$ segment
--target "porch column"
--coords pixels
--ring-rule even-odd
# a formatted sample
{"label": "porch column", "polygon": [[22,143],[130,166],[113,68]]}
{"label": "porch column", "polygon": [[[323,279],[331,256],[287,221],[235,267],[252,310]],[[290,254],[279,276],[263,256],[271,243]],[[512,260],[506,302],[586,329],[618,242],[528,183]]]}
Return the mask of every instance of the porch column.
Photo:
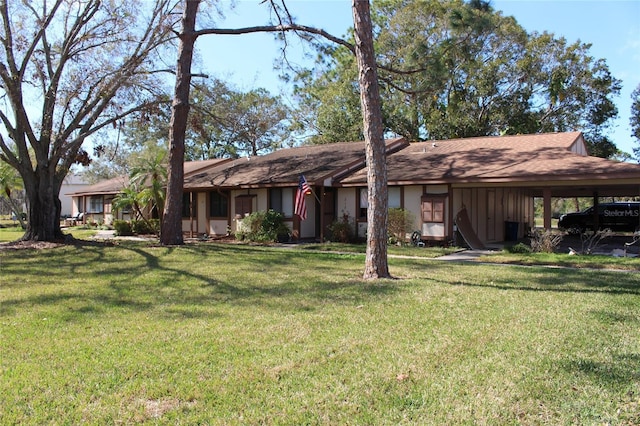
{"label": "porch column", "polygon": [[543,188],[543,206],[544,228],[546,230],[551,230],[551,218],[552,214],[551,209],[551,188]]}

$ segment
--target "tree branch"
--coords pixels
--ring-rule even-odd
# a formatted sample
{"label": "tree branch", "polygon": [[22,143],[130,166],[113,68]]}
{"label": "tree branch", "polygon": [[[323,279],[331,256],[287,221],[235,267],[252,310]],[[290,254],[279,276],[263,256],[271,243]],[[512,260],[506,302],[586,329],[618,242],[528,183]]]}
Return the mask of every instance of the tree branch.
{"label": "tree branch", "polygon": [[313,27],[295,24],[284,24],[280,25],[275,25],[257,26],[232,29],[215,28],[198,30],[193,34],[197,37],[210,34],[225,35],[239,35],[252,33],[269,32],[303,32],[317,35],[345,47],[355,54],[355,48],[352,44],[341,38],[332,35],[324,30]]}

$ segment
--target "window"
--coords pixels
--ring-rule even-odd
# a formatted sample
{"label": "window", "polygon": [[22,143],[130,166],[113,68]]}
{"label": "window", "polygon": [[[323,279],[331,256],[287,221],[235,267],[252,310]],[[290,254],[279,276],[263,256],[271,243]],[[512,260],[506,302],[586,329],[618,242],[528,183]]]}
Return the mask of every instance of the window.
{"label": "window", "polygon": [[423,222],[435,222],[440,223],[444,222],[445,204],[446,197],[430,196],[423,196],[421,201],[422,218]]}
{"label": "window", "polygon": [[[402,208],[402,188],[397,186],[395,187],[388,187],[388,208]],[[359,193],[359,217],[366,219],[367,215],[368,203],[368,188],[360,188]]]}
{"label": "window", "polygon": [[104,213],[107,214],[111,214],[112,212],[112,205],[114,197],[108,197],[110,198],[105,198],[104,203]]}
{"label": "window", "polygon": [[275,211],[282,213],[286,217],[293,217],[293,202],[294,192],[293,188],[273,188],[270,190],[269,203],[269,208]]}
{"label": "window", "polygon": [[89,200],[89,204],[88,213],[102,213],[103,211],[103,196],[91,196]]}
{"label": "window", "polygon": [[253,212],[253,201],[255,196],[251,195],[241,195],[236,197],[235,198],[235,211],[236,217],[243,217]]}
{"label": "window", "polygon": [[183,192],[182,209],[182,218],[197,218],[197,193],[193,192]]}
{"label": "window", "polygon": [[395,186],[397,187],[388,187],[388,208],[402,208],[402,194],[401,187]]}
{"label": "window", "polygon": [[359,217],[362,218],[366,219],[367,217],[368,201],[368,189],[366,188],[360,188],[359,193],[359,210],[358,208],[359,213]]}
{"label": "window", "polygon": [[228,218],[228,196],[225,194],[217,191],[213,191],[209,193],[210,205],[210,217],[224,218]]}

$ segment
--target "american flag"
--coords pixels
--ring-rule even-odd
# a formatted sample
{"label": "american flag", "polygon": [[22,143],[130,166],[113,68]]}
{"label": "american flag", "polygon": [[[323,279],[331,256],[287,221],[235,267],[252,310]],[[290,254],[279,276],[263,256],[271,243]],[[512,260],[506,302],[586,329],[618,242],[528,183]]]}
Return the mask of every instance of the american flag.
{"label": "american flag", "polygon": [[311,190],[304,176],[301,174],[295,198],[294,214],[297,214],[301,220],[305,220],[307,216],[307,212],[305,198],[305,194]]}

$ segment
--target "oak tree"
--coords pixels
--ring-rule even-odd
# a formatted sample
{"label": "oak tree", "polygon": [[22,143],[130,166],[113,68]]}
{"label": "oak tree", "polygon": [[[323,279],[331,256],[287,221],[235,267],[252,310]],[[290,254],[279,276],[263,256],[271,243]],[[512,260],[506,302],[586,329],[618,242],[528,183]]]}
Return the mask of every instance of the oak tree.
{"label": "oak tree", "polygon": [[88,153],[81,148],[87,138],[131,113],[154,103],[158,88],[162,85],[152,66],[161,53],[161,49],[173,36],[171,30],[175,23],[173,0],[110,2],[95,0],[57,0],[49,2],[23,2],[0,0],[0,94],[6,101],[7,108],[0,110],[0,119],[4,131],[0,135],[0,158],[18,171],[24,183],[29,209],[25,240],[52,241],[63,237],[60,227],[60,187],[70,167],[76,162],[88,163]]}

